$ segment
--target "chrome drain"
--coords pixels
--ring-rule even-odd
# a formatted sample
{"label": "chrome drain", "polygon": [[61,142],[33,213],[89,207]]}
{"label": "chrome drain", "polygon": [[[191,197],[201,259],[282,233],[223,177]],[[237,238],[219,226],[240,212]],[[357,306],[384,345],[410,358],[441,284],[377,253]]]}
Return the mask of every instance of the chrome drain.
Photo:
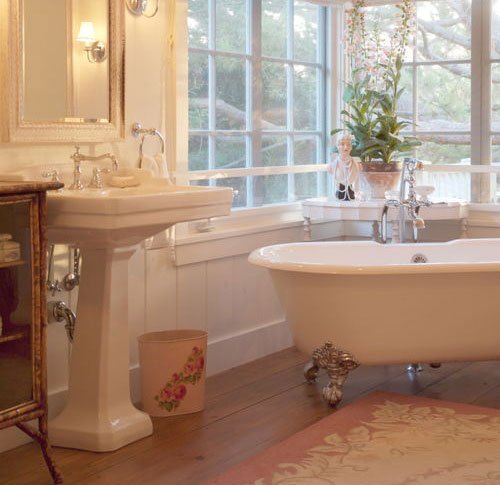
{"label": "chrome drain", "polygon": [[423,264],[428,262],[428,258],[423,254],[416,254],[411,258],[411,262],[415,264]]}

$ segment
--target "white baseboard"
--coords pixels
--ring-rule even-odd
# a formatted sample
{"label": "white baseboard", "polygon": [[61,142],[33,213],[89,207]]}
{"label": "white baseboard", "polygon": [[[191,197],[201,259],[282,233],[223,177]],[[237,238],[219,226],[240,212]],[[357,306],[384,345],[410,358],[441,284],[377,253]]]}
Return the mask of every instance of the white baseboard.
{"label": "white baseboard", "polygon": [[[212,375],[257,359],[292,346],[292,339],[286,321],[276,321],[245,331],[233,333],[218,339],[211,340],[208,344],[207,369],[207,374]],[[0,453],[17,447],[32,441],[27,435],[14,427],[0,431]],[[49,417],[52,418],[61,412],[66,401],[67,389],[63,388],[50,392],[48,397],[49,405]],[[136,365],[130,369],[130,379],[132,400],[135,404],[140,401],[140,367]],[[30,423],[35,426],[36,422]]]}
{"label": "white baseboard", "polygon": [[293,345],[292,339],[286,320],[281,320],[268,323],[252,329],[244,331],[232,333],[218,339],[209,340],[208,345],[207,370],[207,375],[213,375],[284,349]]}

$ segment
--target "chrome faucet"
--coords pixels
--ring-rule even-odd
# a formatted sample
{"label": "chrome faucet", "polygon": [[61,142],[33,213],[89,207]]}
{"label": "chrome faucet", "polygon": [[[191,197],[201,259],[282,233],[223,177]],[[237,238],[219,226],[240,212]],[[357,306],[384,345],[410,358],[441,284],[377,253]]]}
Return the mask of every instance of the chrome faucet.
{"label": "chrome faucet", "polygon": [[82,169],[81,171],[81,161],[98,161],[102,160],[107,159],[111,160],[112,166],[113,171],[116,171],[119,167],[118,161],[116,157],[110,153],[106,153],[100,156],[96,156],[84,155],[80,153],[80,147],[75,145],[75,153],[72,154],[70,158],[74,161],[74,179],[73,183],[69,188],[69,190],[83,190],[85,187],[81,180]]}
{"label": "chrome faucet", "polygon": [[389,199],[385,202],[382,213],[380,243],[387,244],[387,234],[388,212],[391,207],[399,208],[399,218],[401,238],[401,242],[405,242],[405,223],[407,214],[412,223],[413,227],[413,241],[417,243],[418,237],[418,231],[425,228],[425,222],[419,215],[420,207],[428,207],[432,205],[432,202],[419,199],[416,192],[416,172],[424,167],[422,162],[416,159],[406,158],[404,162],[401,176],[400,193],[399,199]]}

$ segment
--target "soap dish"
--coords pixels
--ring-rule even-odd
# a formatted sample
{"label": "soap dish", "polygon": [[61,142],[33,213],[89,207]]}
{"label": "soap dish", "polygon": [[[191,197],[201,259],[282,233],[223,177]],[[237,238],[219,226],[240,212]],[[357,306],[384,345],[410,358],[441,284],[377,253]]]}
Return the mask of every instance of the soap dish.
{"label": "soap dish", "polygon": [[140,185],[140,180],[136,177],[132,175],[115,175],[111,176],[108,182],[110,186],[121,188],[134,187]]}

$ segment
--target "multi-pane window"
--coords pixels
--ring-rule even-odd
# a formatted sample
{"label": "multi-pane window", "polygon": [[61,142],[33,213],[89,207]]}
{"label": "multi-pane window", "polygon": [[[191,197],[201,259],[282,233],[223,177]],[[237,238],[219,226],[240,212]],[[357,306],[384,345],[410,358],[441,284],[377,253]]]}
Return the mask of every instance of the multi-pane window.
{"label": "multi-pane window", "polygon": [[[417,29],[414,41],[408,50],[405,62],[404,85],[406,92],[401,101],[399,111],[401,116],[414,123],[410,130],[423,142],[416,155],[436,165],[450,165],[450,173],[442,173],[443,168],[435,167],[438,172],[433,172],[431,168],[424,176],[424,181],[436,186],[440,195],[460,197],[484,202],[497,199],[496,174],[479,174],[474,172],[494,172],[491,163],[500,163],[500,0],[416,0],[417,18]],[[369,28],[379,29],[389,35],[396,8],[393,4],[369,8],[368,21]]]}
{"label": "multi-pane window", "polygon": [[235,207],[256,207],[269,204],[290,202],[322,194],[326,191],[326,176],[316,168],[326,161],[325,113],[326,109],[326,60],[325,52],[326,8],[302,1],[286,0],[189,0],[188,26],[189,32],[189,176],[192,184],[233,187],[235,191]]}

